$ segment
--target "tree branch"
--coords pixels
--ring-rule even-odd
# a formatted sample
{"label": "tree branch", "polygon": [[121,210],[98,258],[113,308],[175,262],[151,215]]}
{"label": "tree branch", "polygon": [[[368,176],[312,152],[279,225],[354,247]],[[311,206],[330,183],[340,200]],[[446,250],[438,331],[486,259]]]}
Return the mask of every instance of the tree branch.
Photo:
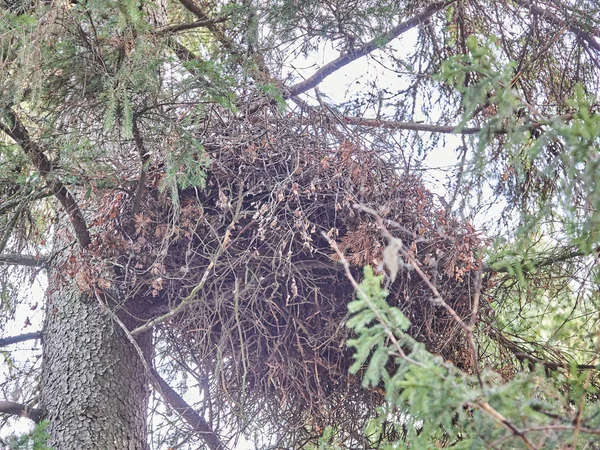
{"label": "tree branch", "polygon": [[202,20],[198,20],[193,22],[179,24],[175,25],[167,26],[156,31],[156,34],[162,35],[184,31],[190,30],[203,27],[208,27],[225,21],[228,19],[225,17],[215,19],[211,19],[207,18]]}
{"label": "tree branch", "polygon": [[82,213],[77,203],[71,194],[60,180],[56,179],[49,179],[53,171],[52,165],[40,146],[31,140],[28,131],[12,109],[5,107],[5,111],[12,123],[12,128],[0,122],[0,130],[6,134],[18,144],[29,158],[38,171],[49,183],[50,190],[65,209],[68,215],[75,232],[76,237],[81,247],[85,248],[92,242]]}
{"label": "tree branch", "polygon": [[30,407],[26,405],[14,402],[8,401],[0,401],[0,413],[12,415],[16,415],[27,418],[31,420],[36,423],[39,423],[41,420],[41,413],[38,409]]}
{"label": "tree branch", "polygon": [[224,450],[227,448],[216,433],[212,429],[205,419],[196,411],[173,389],[169,385],[153,368],[152,374],[159,385],[160,389],[165,395],[169,403],[169,406],[175,410],[195,431],[199,433],[210,450]]}
{"label": "tree branch", "polygon": [[444,1],[430,4],[420,13],[408,20],[399,24],[390,30],[384,35],[376,37],[361,47],[350,51],[342,55],[324,66],[307,79],[289,88],[283,97],[288,98],[305,92],[315,87],[327,77],[348,64],[384,46],[407,31],[423,23],[434,14],[453,2],[454,1]]}
{"label": "tree branch", "polygon": [[[515,3],[520,6],[527,9],[533,13],[537,14],[542,19],[556,26],[567,26],[567,28],[579,38],[585,41],[593,48],[597,51],[600,51],[600,43],[595,39],[593,35],[579,27],[578,25],[559,17],[545,9],[544,9],[528,0],[515,0]],[[596,29],[594,32],[597,33]]]}
{"label": "tree branch", "polygon": [[[33,201],[43,199],[55,195],[51,192],[46,191],[40,192],[34,195],[26,194],[25,198],[22,197],[4,202],[0,207],[0,215],[2,215],[9,210],[13,208],[18,207],[27,201]],[[0,122],[0,128],[2,125]]]}
{"label": "tree branch", "polygon": [[0,264],[9,265],[19,265],[29,267],[36,267],[45,268],[48,259],[44,257],[38,257],[30,255],[14,254],[0,254]]}
{"label": "tree branch", "polygon": [[232,40],[225,34],[221,28],[217,26],[217,21],[212,20],[213,23],[209,23],[211,20],[208,15],[192,0],[179,0],[182,5],[189,11],[193,14],[201,21],[207,22],[206,26],[213,34],[220,43],[226,48],[230,51],[234,52],[236,54],[240,53],[234,49],[234,44]]}
{"label": "tree branch", "polygon": [[138,214],[141,201],[145,189],[146,173],[146,165],[149,158],[149,154],[144,146],[142,137],[137,124],[137,119],[134,117],[133,128],[133,135],[136,148],[140,157],[141,166],[140,175],[137,184],[134,197],[132,209],[132,220],[135,221],[135,216]]}
{"label": "tree branch", "polygon": [[[584,252],[575,247],[567,247],[553,254],[548,255],[540,254],[520,261],[520,264],[524,273],[530,272],[529,266],[537,269],[553,265],[554,264],[566,262],[573,259],[592,255],[595,252],[600,252],[600,247],[595,248],[590,252]],[[508,265],[495,266],[493,264],[489,266],[484,267],[484,272],[497,273],[508,273],[509,269]]]}
{"label": "tree branch", "polygon": [[42,331],[36,331],[38,332],[27,333],[15,336],[12,336],[4,338],[0,338],[0,347],[4,347],[13,344],[23,342],[29,340],[42,339]]}

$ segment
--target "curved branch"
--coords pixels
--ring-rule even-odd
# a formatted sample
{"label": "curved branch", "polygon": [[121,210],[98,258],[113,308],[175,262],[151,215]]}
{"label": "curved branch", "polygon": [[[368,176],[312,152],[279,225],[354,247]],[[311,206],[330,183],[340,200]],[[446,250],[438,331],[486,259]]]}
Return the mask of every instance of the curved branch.
{"label": "curved branch", "polygon": [[[0,215],[2,215],[11,209],[21,206],[24,202],[29,201],[34,201],[46,198],[55,195],[51,192],[45,191],[40,192],[35,194],[36,195],[25,194],[25,197],[15,199],[11,200],[5,202],[0,205]],[[2,125],[0,122],[0,128]]]}
{"label": "curved branch", "polygon": [[284,97],[288,98],[305,92],[315,87],[327,77],[348,64],[360,58],[369,54],[375,50],[384,46],[407,31],[423,23],[436,13],[454,1],[445,1],[443,2],[436,2],[429,5],[420,13],[408,20],[399,24],[390,30],[384,35],[376,37],[361,47],[350,51],[342,55],[324,66],[307,79],[289,88]]}
{"label": "curved branch", "polygon": [[203,417],[188,404],[153,368],[152,374],[159,386],[161,391],[165,395],[170,407],[174,409],[196,432],[198,432],[210,450],[227,450],[225,445]]}
{"label": "curved branch", "polygon": [[32,408],[26,405],[14,402],[8,401],[0,401],[0,413],[12,415],[16,415],[27,418],[31,420],[36,423],[39,423],[41,420],[41,411],[35,408]]}
{"label": "curved branch", "polygon": [[53,171],[52,165],[40,146],[31,140],[29,133],[23,124],[11,108],[5,108],[6,114],[12,122],[12,126],[8,126],[0,121],[0,130],[6,134],[18,144],[29,158],[40,174],[43,177],[49,182],[50,190],[65,209],[73,226],[77,240],[82,248],[86,248],[91,242],[91,238],[84,217],[77,203],[72,195],[60,180],[56,179],[49,179]]}

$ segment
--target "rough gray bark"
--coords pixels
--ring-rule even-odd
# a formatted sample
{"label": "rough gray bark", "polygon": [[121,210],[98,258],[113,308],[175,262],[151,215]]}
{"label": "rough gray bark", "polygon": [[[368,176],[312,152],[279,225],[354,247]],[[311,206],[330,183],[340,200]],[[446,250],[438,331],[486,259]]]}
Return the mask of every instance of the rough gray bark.
{"label": "rough gray bark", "polygon": [[[58,286],[56,274],[50,273],[50,287],[44,331],[44,363],[42,375],[42,411],[50,423],[51,445],[56,450],[93,449],[104,450],[147,450],[147,438],[148,376],[138,354],[121,329],[103,309],[97,300],[81,294],[72,282],[69,286]],[[140,348],[148,355],[151,351],[151,333],[136,336]]]}

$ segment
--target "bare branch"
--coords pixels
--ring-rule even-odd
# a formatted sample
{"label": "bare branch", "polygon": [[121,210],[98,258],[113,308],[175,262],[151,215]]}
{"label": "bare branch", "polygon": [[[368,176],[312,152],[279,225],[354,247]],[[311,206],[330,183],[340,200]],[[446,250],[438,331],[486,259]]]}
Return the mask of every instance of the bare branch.
{"label": "bare branch", "polygon": [[44,268],[48,259],[44,257],[38,257],[30,255],[14,254],[0,254],[0,264],[11,265],[17,265],[29,267],[39,267]]}
{"label": "bare branch", "polygon": [[0,130],[6,134],[18,144],[29,158],[42,177],[46,178],[49,183],[50,190],[65,209],[73,226],[78,241],[81,247],[86,248],[91,242],[91,238],[84,217],[77,203],[71,194],[60,180],[56,179],[48,180],[53,171],[52,165],[40,146],[31,140],[28,131],[12,109],[5,107],[5,112],[12,122],[12,126],[8,126],[0,121]]}
{"label": "bare branch", "polygon": [[0,338],[0,347],[4,347],[9,345],[26,341],[33,340],[42,339],[42,331],[36,331],[38,332],[27,333],[15,336],[8,337],[4,338]]}
{"label": "bare branch", "polygon": [[[485,127],[465,127],[461,128],[459,124],[451,125],[442,125],[413,122],[407,122],[349,116],[338,116],[325,111],[314,109],[297,97],[292,100],[305,109],[309,109],[312,114],[321,114],[325,117],[335,120],[345,126],[349,125],[396,130],[416,131],[425,132],[447,134],[469,135],[476,134],[482,131]],[[518,131],[531,131],[540,127],[554,124],[558,122],[568,122],[574,118],[574,114],[570,113],[539,121],[533,121],[523,125],[519,126]],[[300,125],[311,125],[313,122],[309,116],[296,119]],[[491,131],[497,135],[502,135],[507,134],[509,130],[505,127]],[[255,120],[264,120],[262,117]]]}
{"label": "bare branch", "polygon": [[205,419],[186,402],[153,368],[152,374],[169,402],[169,406],[175,410],[201,437],[211,450],[225,450],[227,448],[216,433],[212,429]]}
{"label": "bare branch", "polygon": [[8,401],[0,401],[0,413],[19,416],[27,418],[31,420],[36,423],[39,423],[41,420],[41,413],[38,409],[30,407],[26,405],[14,402]]}
{"label": "bare branch", "polygon": [[348,64],[358,59],[371,53],[375,50],[384,46],[407,31],[423,23],[433,15],[453,2],[446,1],[433,3],[428,6],[420,13],[408,20],[399,24],[390,30],[384,35],[376,37],[361,47],[350,51],[342,55],[324,66],[307,79],[289,88],[285,96],[287,98],[303,93],[315,87],[319,84],[327,77]]}

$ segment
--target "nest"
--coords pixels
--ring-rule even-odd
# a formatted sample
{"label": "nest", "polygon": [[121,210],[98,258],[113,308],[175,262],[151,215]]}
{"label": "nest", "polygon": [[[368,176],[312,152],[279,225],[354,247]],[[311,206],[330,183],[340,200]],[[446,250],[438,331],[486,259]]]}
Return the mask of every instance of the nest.
{"label": "nest", "polygon": [[[210,161],[205,189],[180,189],[175,200],[171,192],[160,189],[167,168],[157,156],[148,175],[145,198],[133,224],[124,224],[120,215],[106,210],[126,210],[133,196],[114,194],[98,212],[96,224],[102,228],[91,251],[118,268],[118,276],[107,281],[99,267],[78,268],[83,285],[118,286],[125,298],[143,298],[154,315],[175,306],[201,284],[191,304],[160,329],[175,350],[192,356],[210,382],[212,411],[231,411],[243,422],[250,418],[261,425],[282,426],[296,437],[319,435],[325,426],[334,425],[357,437],[365,421],[383,400],[382,391],[362,389],[360,377],[348,375],[353,352],[344,345],[350,334],[344,325],[348,316],[347,305],[355,294],[323,232],[336,241],[359,279],[365,264],[382,271],[382,251],[386,244],[373,216],[356,209],[356,203],[375,209],[381,217],[400,224],[389,231],[402,239],[444,298],[462,317],[468,318],[479,240],[473,228],[443,211],[417,175],[401,175],[390,159],[352,142],[308,133],[289,119],[279,119],[260,124],[236,121],[207,124],[210,135],[201,137]],[[471,359],[463,333],[445,310],[431,303],[432,292],[415,272],[403,269],[389,287],[389,301],[402,309],[412,322],[409,332],[431,351],[468,370]]]}

